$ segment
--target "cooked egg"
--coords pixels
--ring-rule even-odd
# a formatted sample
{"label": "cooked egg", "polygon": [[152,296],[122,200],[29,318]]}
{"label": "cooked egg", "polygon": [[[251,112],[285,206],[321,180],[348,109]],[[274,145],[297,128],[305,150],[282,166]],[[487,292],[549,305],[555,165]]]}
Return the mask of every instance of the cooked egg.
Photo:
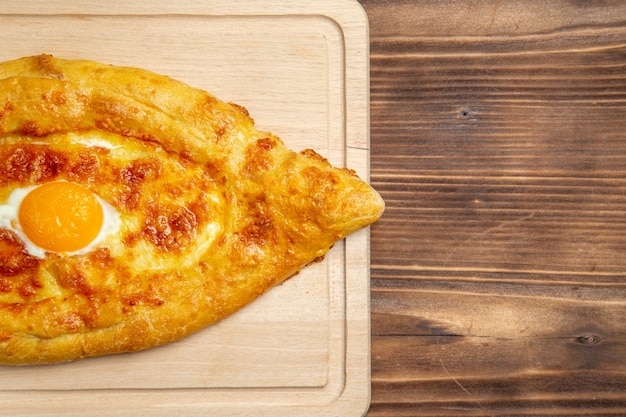
{"label": "cooked egg", "polygon": [[47,251],[68,255],[75,255],[87,253],[100,245],[111,235],[118,231],[121,223],[119,214],[113,206],[83,186],[68,181],[55,181],[39,185],[14,189],[5,204],[0,206],[0,228],[10,229],[22,239],[28,252],[42,259]]}

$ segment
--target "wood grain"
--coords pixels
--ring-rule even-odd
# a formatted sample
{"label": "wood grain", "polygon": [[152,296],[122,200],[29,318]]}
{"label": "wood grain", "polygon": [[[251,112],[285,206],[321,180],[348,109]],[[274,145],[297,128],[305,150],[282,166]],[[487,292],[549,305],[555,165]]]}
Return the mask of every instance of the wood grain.
{"label": "wood grain", "polygon": [[574,1],[433,1],[429,2],[361,0],[371,23],[371,180],[387,202],[386,214],[372,229],[372,399],[368,416],[418,416],[626,415],[626,255],[626,3],[615,1],[592,2]]}

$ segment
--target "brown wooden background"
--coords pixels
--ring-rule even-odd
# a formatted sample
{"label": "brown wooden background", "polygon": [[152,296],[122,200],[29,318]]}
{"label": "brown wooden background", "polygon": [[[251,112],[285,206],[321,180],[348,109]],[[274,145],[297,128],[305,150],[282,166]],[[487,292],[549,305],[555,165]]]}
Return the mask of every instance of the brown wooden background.
{"label": "brown wooden background", "polygon": [[411,1],[361,0],[370,20],[371,48],[371,181],[387,201],[387,211],[371,233],[372,399],[368,416],[513,416],[626,415],[626,1]]}

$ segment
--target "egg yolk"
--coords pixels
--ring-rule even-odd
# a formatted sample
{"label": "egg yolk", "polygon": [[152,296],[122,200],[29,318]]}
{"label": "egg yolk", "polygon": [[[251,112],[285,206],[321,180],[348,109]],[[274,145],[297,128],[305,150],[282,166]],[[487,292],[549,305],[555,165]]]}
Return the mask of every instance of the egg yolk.
{"label": "egg yolk", "polygon": [[99,233],[103,223],[104,213],[102,206],[93,193],[82,186],[69,182],[50,182],[37,187],[28,193],[24,198],[19,208],[18,219],[23,231],[32,242],[45,250],[56,252],[72,252],[82,249],[95,239]]}

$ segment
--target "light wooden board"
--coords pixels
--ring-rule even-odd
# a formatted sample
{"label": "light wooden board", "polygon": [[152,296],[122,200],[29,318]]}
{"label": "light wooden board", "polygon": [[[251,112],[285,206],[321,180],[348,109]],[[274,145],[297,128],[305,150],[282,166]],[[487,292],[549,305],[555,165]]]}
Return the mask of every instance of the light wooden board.
{"label": "light wooden board", "polygon": [[[212,1],[151,2],[149,8],[141,2],[116,0],[79,2],[38,0],[27,2],[0,2],[0,61],[42,53],[73,59],[90,59],[117,65],[136,66],[166,74],[248,108],[258,127],[276,132],[292,149],[314,148],[334,164],[351,167],[367,180],[369,164],[368,75],[369,69],[367,19],[359,3],[312,0],[292,2]],[[5,415],[194,416],[279,416],[357,416],[364,413],[369,403],[369,231],[364,229],[335,246],[322,263],[316,264],[228,319],[177,343],[140,353],[91,359],[69,364],[22,368],[0,367],[0,408]]]}

